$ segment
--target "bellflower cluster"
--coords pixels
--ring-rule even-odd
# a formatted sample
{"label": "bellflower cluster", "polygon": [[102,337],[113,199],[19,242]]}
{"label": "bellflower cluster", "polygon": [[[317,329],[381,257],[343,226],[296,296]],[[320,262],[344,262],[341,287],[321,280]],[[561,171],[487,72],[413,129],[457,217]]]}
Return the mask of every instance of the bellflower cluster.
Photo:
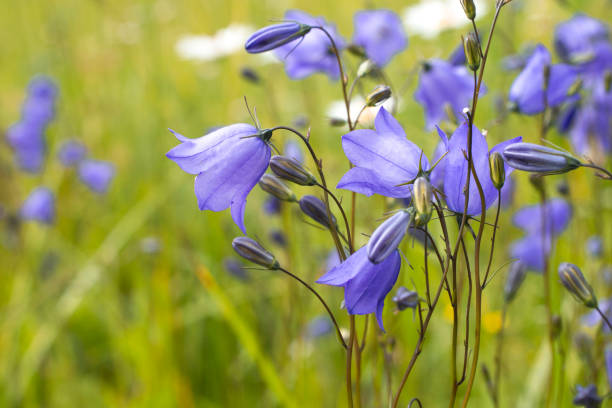
{"label": "bellflower cluster", "polygon": [[58,91],[54,82],[49,78],[40,76],[33,79],[28,86],[28,94],[22,107],[21,120],[7,130],[7,141],[14,151],[16,164],[22,169],[29,172],[39,172],[42,167],[46,150],[45,132],[48,125],[53,119],[55,114]]}
{"label": "bellflower cluster", "polygon": [[554,241],[567,227],[570,221],[572,214],[572,209],[569,203],[560,198],[555,198],[546,202],[544,206],[540,205],[527,206],[518,211],[513,218],[514,225],[521,229],[527,234],[523,238],[515,242],[512,246],[510,251],[512,257],[518,259],[529,270],[540,273],[544,271],[545,265],[545,258],[551,253]]}

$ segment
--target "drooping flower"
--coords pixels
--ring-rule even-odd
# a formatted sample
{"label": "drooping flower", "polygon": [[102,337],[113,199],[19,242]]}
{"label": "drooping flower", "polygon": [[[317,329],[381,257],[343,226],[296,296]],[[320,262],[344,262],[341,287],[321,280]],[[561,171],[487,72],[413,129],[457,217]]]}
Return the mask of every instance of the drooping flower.
{"label": "drooping flower", "polygon": [[350,132],[342,137],[342,144],[345,154],[354,166],[342,178],[336,188],[345,189],[369,196],[376,194],[396,198],[411,197],[411,185],[399,185],[414,179],[417,175],[420,167],[424,170],[429,169],[429,163],[419,147],[407,139],[404,131],[398,122],[382,107],[374,120],[376,130],[360,129]]}
{"label": "drooping flower", "polygon": [[[521,72],[511,86],[509,93],[509,99],[516,107],[520,113],[530,115],[541,113],[546,106],[555,107],[571,98],[570,90],[577,80],[578,72],[574,67],[564,64],[551,64],[551,55],[544,45],[538,44]],[[545,82],[545,70],[549,70],[548,86]]]}
{"label": "drooping flower", "polygon": [[20,211],[20,217],[25,220],[30,220],[37,221],[44,224],[53,224],[55,217],[55,199],[53,193],[47,187],[38,187],[32,191],[22,205]]}
{"label": "drooping flower", "polygon": [[[463,123],[453,134],[448,143],[448,153],[445,158],[444,177],[444,192],[447,205],[452,211],[463,214],[465,207],[465,195],[464,190],[467,179],[468,163],[465,156],[468,150],[468,132],[469,128],[467,123]],[[486,208],[490,207],[498,197],[498,191],[495,187],[490,177],[489,154],[493,152],[501,152],[507,146],[513,143],[521,141],[522,137],[517,137],[498,144],[489,151],[486,139],[475,125],[472,131],[472,155],[476,172],[484,194]],[[467,214],[472,215],[480,214],[482,210],[480,196],[474,177],[470,176],[470,181]],[[512,172],[512,168],[505,163],[504,168],[506,176]]]}
{"label": "drooping flower", "polygon": [[[432,130],[435,125],[446,119],[461,121],[463,109],[471,104],[474,88],[474,78],[465,66],[455,66],[445,60],[431,59],[422,64],[422,68],[419,76],[418,87],[414,95],[416,101],[423,107],[425,114],[426,130]],[[454,112],[455,118],[448,118],[448,111]],[[481,95],[485,93],[486,89],[483,85],[480,90]]]}
{"label": "drooping flower", "polygon": [[[284,62],[287,75],[292,79],[302,79],[317,72],[324,73],[334,80],[339,79],[339,69],[336,57],[331,50],[332,46],[329,39],[324,32],[318,29],[313,29],[307,34],[280,47],[276,48],[275,52],[276,56]],[[338,34],[334,25],[328,23],[321,17],[313,17],[306,13],[298,10],[290,10],[285,13],[285,20],[294,22],[313,27],[323,27],[332,37],[337,47],[339,53],[345,46],[345,40]]]}
{"label": "drooping flower", "polygon": [[382,315],[385,298],[397,280],[401,264],[401,258],[397,249],[381,263],[375,264],[368,259],[367,248],[364,246],[339,265],[330,270],[317,280],[317,283],[343,287],[345,292],[345,305],[349,314],[366,314],[375,313],[380,328],[384,330]]}
{"label": "drooping flower", "polygon": [[78,171],[79,179],[88,187],[93,191],[99,193],[105,193],[107,190],[115,174],[115,168],[112,163],[104,161],[85,159],[78,165]]}
{"label": "drooping flower", "polygon": [[376,10],[365,10],[357,12],[354,16],[354,23],[355,31],[353,37],[354,44],[363,47],[368,58],[381,67],[385,66],[392,58],[392,57],[406,48],[408,41],[399,16],[390,10],[380,9]]}
{"label": "drooping flower", "polygon": [[79,162],[84,159],[87,153],[87,149],[82,143],[75,140],[69,140],[62,143],[57,154],[58,158],[63,165],[68,167],[76,165]]}
{"label": "drooping flower", "polygon": [[272,132],[268,130],[260,130],[248,124],[235,124],[216,130],[211,133],[196,139],[189,139],[175,132],[171,131],[181,143],[167,153],[167,157],[172,160],[187,173],[195,175],[195,192],[200,210],[222,211],[230,206],[233,220],[243,232],[246,232],[244,221],[244,214],[247,196],[259,180],[267,168],[270,160],[271,148],[268,143]]}
{"label": "drooping flower", "polygon": [[609,41],[609,28],[604,22],[580,13],[575,15],[570,19],[558,25],[555,30],[554,41],[554,46],[557,53],[563,60],[569,63],[574,63],[587,60],[592,57],[595,51],[594,48],[598,43],[604,43]]}

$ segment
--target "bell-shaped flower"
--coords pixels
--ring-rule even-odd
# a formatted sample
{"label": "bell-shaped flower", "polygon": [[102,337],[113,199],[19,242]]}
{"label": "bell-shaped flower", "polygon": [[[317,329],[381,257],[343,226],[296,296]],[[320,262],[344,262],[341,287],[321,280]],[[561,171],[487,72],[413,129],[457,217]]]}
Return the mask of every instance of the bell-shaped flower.
{"label": "bell-shaped flower", "polygon": [[79,163],[78,172],[79,178],[88,188],[97,193],[105,193],[108,189],[111,182],[115,174],[115,167],[111,162],[87,159]]}
{"label": "bell-shaped flower", "polygon": [[409,182],[417,176],[419,169],[427,170],[430,164],[420,148],[406,138],[406,134],[396,119],[382,107],[375,118],[375,130],[365,129],[360,129],[350,132],[342,137],[342,145],[346,155],[354,167],[347,172],[338,183],[337,188],[345,189],[369,196],[376,194],[396,198],[403,198],[410,197],[412,187],[408,185],[399,185]]}
{"label": "bell-shaped flower", "polygon": [[[432,130],[435,125],[447,119],[460,121],[464,108],[470,105],[474,89],[474,78],[465,66],[456,66],[446,61],[438,59],[432,59],[422,63],[423,67],[419,76],[418,86],[414,96],[415,100],[424,108],[426,129]],[[448,118],[448,111],[454,112],[455,118]],[[485,93],[486,89],[483,85],[480,90],[481,95]]]}
{"label": "bell-shaped flower", "polygon": [[197,139],[189,139],[175,132],[171,131],[181,143],[167,153],[167,157],[177,163],[185,172],[195,175],[195,192],[200,210],[221,211],[229,207],[234,221],[245,234],[244,215],[247,196],[267,169],[271,155],[271,148],[268,143],[271,134],[271,130],[259,130],[250,124],[234,124],[214,131]]}
{"label": "bell-shaped flower", "polygon": [[[453,134],[448,143],[448,153],[445,158],[444,179],[444,193],[448,208],[457,213],[463,213],[465,208],[465,188],[468,171],[468,132],[469,128],[467,123],[463,123]],[[477,127],[473,125],[472,134],[472,155],[475,169],[484,194],[486,208],[490,207],[496,200],[498,196],[498,192],[491,179],[490,175],[489,154],[493,152],[501,153],[506,146],[521,141],[522,137],[517,137],[498,144],[489,151],[487,141]],[[468,205],[467,210],[467,215],[477,215],[481,213],[482,209],[479,190],[472,174],[470,180]],[[505,163],[504,168],[506,176],[509,176],[513,169]]]}
{"label": "bell-shaped flower", "polygon": [[576,14],[570,19],[558,25],[555,30],[554,41],[554,46],[557,53],[562,60],[571,63],[583,61],[592,57],[595,51],[594,48],[598,43],[604,43],[609,41],[609,28],[604,22],[583,14]]}
{"label": "bell-shaped flower", "polygon": [[[293,79],[301,79],[318,72],[324,73],[334,80],[339,78],[339,69],[336,57],[331,51],[332,45],[326,34],[321,30],[313,28],[305,35],[276,48],[275,55],[284,62],[287,75]],[[339,53],[345,46],[345,41],[338,33],[334,25],[328,23],[321,17],[313,17],[306,13],[298,10],[290,10],[285,13],[284,19],[293,22],[312,27],[323,27],[332,37],[337,47]]]}
{"label": "bell-shaped flower", "polygon": [[[570,65],[562,64],[551,65],[551,55],[544,45],[538,44],[524,68],[512,84],[509,93],[509,101],[515,105],[519,112],[529,115],[540,113],[544,110],[546,106],[554,107],[566,101],[573,96],[569,92],[578,79],[578,70]],[[549,72],[548,85],[544,82],[547,69]]]}
{"label": "bell-shaped flower", "polygon": [[354,16],[354,23],[355,31],[353,37],[353,43],[363,48],[367,57],[380,67],[385,66],[392,58],[396,54],[406,48],[408,42],[400,17],[391,10],[380,9],[376,10],[365,10],[357,12]]}
{"label": "bell-shaped flower", "polygon": [[386,259],[376,265],[368,259],[368,248],[364,246],[354,253],[342,263],[330,270],[317,280],[317,283],[340,287],[344,288],[345,305],[349,314],[366,314],[375,313],[380,328],[384,330],[382,316],[385,298],[396,282],[401,264],[401,258],[398,250],[393,251]]}
{"label": "bell-shaped flower", "polygon": [[25,220],[30,220],[37,221],[44,224],[52,224],[55,218],[55,199],[53,193],[47,187],[38,187],[32,191],[22,205],[20,211],[20,217]]}

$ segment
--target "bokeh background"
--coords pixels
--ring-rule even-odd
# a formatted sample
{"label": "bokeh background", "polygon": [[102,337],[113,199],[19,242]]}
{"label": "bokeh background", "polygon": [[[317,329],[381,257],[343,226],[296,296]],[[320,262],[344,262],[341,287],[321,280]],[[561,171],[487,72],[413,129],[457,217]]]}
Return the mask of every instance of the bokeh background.
{"label": "bokeh background", "polygon": [[[318,303],[293,281],[269,271],[247,270],[242,277],[227,271],[223,261],[234,256],[230,243],[240,232],[227,213],[199,212],[191,178],[163,155],[176,144],[167,127],[194,138],[214,126],[250,121],[242,98],[246,96],[265,127],[293,123],[298,116],[309,119],[313,143],[323,157],[330,184],[335,184],[347,168],[340,144],[343,129],[328,126],[329,103],[341,98],[339,85],[318,74],[300,82],[288,80],[281,65],[270,58],[247,55],[229,34],[219,54],[188,58],[178,45],[188,35],[212,35],[234,23],[259,28],[294,7],[335,22],[344,38],[351,38],[353,12],[366,7],[389,8],[401,15],[416,1],[231,0],[135,1],[99,0],[5,1],[0,14],[0,130],[17,121],[28,81],[36,74],[50,75],[59,86],[58,112],[46,134],[50,151],[41,174],[25,175],[14,166],[9,146],[0,143],[0,203],[3,209],[0,254],[0,407],[126,406],[195,407],[344,406],[344,355],[333,334],[319,335],[311,323],[323,313]],[[528,141],[537,141],[539,119],[511,115],[500,123],[497,108],[517,73],[501,70],[502,57],[518,52],[524,44],[541,42],[550,48],[555,25],[579,11],[612,22],[609,0],[516,0],[503,11],[485,79],[489,92],[480,105],[480,126],[489,129],[489,140],[498,141],[521,135]],[[509,312],[502,393],[503,406],[537,406],[543,393],[549,363],[541,278],[531,274]],[[612,260],[612,189],[585,170],[552,179],[548,185],[567,180],[575,214],[553,253],[552,266],[567,260],[581,266],[602,297],[611,293],[599,271]],[[247,204],[247,228],[296,273],[311,283],[323,272],[332,243],[326,233],[310,226],[291,207],[280,217],[270,217],[261,208],[266,195],[256,187]],[[387,72],[402,94],[398,117],[409,138],[431,153],[438,140],[434,132],[425,132],[422,108],[412,99],[420,60],[432,57],[446,58],[469,27],[448,28],[429,38],[409,31],[409,48],[392,61]],[[385,353],[390,357],[394,390],[416,343],[417,322],[410,311],[396,314],[389,298],[385,313],[388,336],[369,330],[363,377],[366,406],[386,406]],[[450,324],[448,300],[443,297],[422,353],[404,394],[406,401],[417,395],[426,407],[445,406],[448,397]],[[596,382],[604,394],[608,387],[601,357],[586,369],[572,342],[584,310],[553,284],[553,307],[564,315],[562,347],[566,360],[561,406],[570,406],[574,385]],[[73,170],[62,167],[55,157],[59,144],[69,138],[83,141],[95,157],[115,163],[117,173],[107,194],[97,196],[78,182]],[[31,189],[43,183],[57,194],[57,221],[52,227],[14,221],[14,214]],[[504,212],[494,266],[508,262],[507,245],[522,234],[510,221],[513,210],[538,200],[525,175],[518,174],[514,205]],[[495,333],[499,330],[501,297],[505,267],[486,291],[482,363],[492,364]],[[385,201],[377,196],[358,199],[358,232],[369,234],[384,212]],[[422,249],[417,242],[403,248],[410,265],[404,264],[398,284],[421,287]],[[604,257],[595,260],[587,255],[584,242],[595,233],[604,239]],[[479,373],[471,405],[491,405]],[[321,293],[338,309],[342,298],[342,290],[323,286]],[[284,249],[270,239],[270,230],[283,228],[290,244]],[[487,31],[494,1],[485,0],[489,10],[477,24]],[[258,84],[245,79],[241,72],[247,66],[260,76]],[[554,132],[549,139],[567,148],[569,142]],[[341,326],[348,326],[348,318],[337,309]],[[346,57],[350,69],[356,69],[357,60]],[[240,40],[245,27],[233,26]],[[601,352],[601,340],[592,346]]]}

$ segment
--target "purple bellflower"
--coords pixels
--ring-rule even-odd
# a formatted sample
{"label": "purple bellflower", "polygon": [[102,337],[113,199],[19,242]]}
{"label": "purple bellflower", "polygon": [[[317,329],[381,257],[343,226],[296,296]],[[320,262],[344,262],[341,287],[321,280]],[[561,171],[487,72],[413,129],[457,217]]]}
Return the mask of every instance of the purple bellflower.
{"label": "purple bellflower", "polygon": [[[526,64],[524,68],[512,84],[509,93],[509,99],[511,103],[515,105],[519,112],[529,115],[540,113],[544,110],[546,106],[554,107],[568,100],[571,96],[569,92],[577,80],[578,71],[573,67],[565,64],[559,64],[551,65],[551,55],[544,45],[538,44]],[[551,70],[546,93],[544,92],[545,86],[545,69]]]}
{"label": "purple bellflower", "polygon": [[575,395],[572,401],[575,406],[579,406],[587,408],[600,408],[603,400],[598,394],[596,384],[591,384],[586,386],[577,385]]}
{"label": "purple bellflower", "polygon": [[576,14],[570,19],[558,25],[555,31],[554,42],[555,50],[562,60],[571,63],[587,59],[594,54],[596,44],[605,43],[609,41],[609,30],[606,23],[583,14]]}
{"label": "purple bellflower", "polygon": [[229,207],[234,221],[239,228],[245,233],[244,216],[247,196],[267,169],[271,155],[271,148],[268,143],[272,133],[270,130],[259,130],[250,124],[234,124],[217,130],[200,138],[192,139],[187,138],[171,130],[181,143],[167,153],[167,157],[172,160],[187,173],[195,175],[195,192],[200,210],[221,211]]}
{"label": "purple bellflower", "polygon": [[[331,50],[332,46],[329,39],[325,33],[318,29],[313,29],[305,35],[276,48],[275,53],[278,58],[284,61],[287,74],[291,79],[302,79],[315,73],[320,72],[327,74],[331,79],[335,80],[339,78],[339,69],[336,57]],[[290,10],[285,13],[285,20],[296,22],[302,25],[313,27],[323,27],[330,35],[333,39],[339,51],[345,48],[345,41],[338,33],[334,25],[328,24],[323,18],[319,17],[315,18],[304,12],[297,10]]]}
{"label": "purple bellflower", "polygon": [[534,205],[525,207],[518,211],[513,218],[513,223],[526,232],[526,236],[513,244],[510,250],[511,256],[517,259],[525,265],[529,270],[540,273],[543,272],[545,265],[545,255],[548,256],[552,250],[554,240],[568,227],[572,214],[572,208],[566,201],[560,198],[555,198],[546,202],[544,206],[540,205]]}
{"label": "purple bellflower", "polygon": [[393,56],[406,48],[408,42],[400,18],[393,11],[382,9],[377,10],[366,10],[358,12],[354,15],[354,22],[355,32],[353,38],[353,43],[359,46],[363,47],[368,58],[381,68],[390,62]]}
{"label": "purple bellflower", "polygon": [[342,144],[345,154],[354,166],[342,178],[336,188],[345,189],[369,196],[376,194],[394,198],[403,198],[410,197],[412,188],[410,185],[399,185],[414,180],[419,171],[419,164],[423,171],[429,169],[429,163],[419,147],[407,139],[404,131],[395,118],[381,107],[375,119],[375,130],[365,129],[360,129],[350,132],[342,137]]}
{"label": "purple bellflower", "polygon": [[[414,95],[415,100],[424,108],[426,129],[431,131],[435,125],[446,119],[454,120],[455,118],[447,118],[448,107],[457,118],[462,118],[463,109],[471,103],[474,87],[474,80],[472,75],[465,66],[455,66],[445,60],[432,59],[423,63],[423,68],[419,76],[418,87]],[[480,90],[480,94],[484,94],[486,90],[483,85]]]}
{"label": "purple bellflower", "polygon": [[[448,208],[457,213],[463,213],[465,208],[465,197],[464,190],[467,179],[468,163],[465,155],[468,149],[468,123],[463,123],[454,132],[448,143],[448,153],[444,160],[444,192]],[[472,132],[472,154],[476,171],[484,193],[486,208],[490,207],[498,197],[498,192],[493,183],[490,176],[489,154],[493,152],[501,153],[506,146],[522,140],[520,136],[498,144],[489,151],[486,139],[475,125]],[[480,196],[474,177],[470,177],[470,182],[467,215],[478,215],[482,211]],[[512,168],[504,163],[506,178],[512,173]]]}
{"label": "purple bellflower", "polygon": [[449,57],[448,56],[447,60],[451,65],[456,66],[465,66],[465,65],[467,61],[466,59],[464,47],[462,41],[453,51]]}
{"label": "purple bellflower", "polygon": [[372,263],[368,258],[367,247],[363,246],[342,263],[330,270],[317,280],[317,283],[340,287],[344,287],[345,297],[345,305],[349,314],[366,314],[375,313],[380,328],[384,330],[382,315],[385,298],[396,282],[401,264],[401,258],[397,249],[390,254],[385,260],[377,264]]}
{"label": "purple bellflower", "polygon": [[60,161],[64,166],[69,167],[75,165],[85,158],[87,152],[87,148],[81,143],[75,140],[69,140],[62,143],[58,152],[57,156]]}
{"label": "purple bellflower", "polygon": [[115,168],[113,164],[105,161],[86,159],[81,161],[78,168],[79,179],[89,188],[96,193],[105,193],[107,190],[115,174]]}
{"label": "purple bellflower", "polygon": [[246,41],[245,46],[246,51],[250,53],[260,53],[275,49],[294,40],[302,37],[308,33],[311,29],[311,27],[307,25],[294,22],[287,22],[266,27],[261,29],[256,32]]}
{"label": "purple bellflower", "polygon": [[22,205],[20,211],[20,217],[25,220],[30,220],[37,221],[44,224],[53,224],[55,217],[55,201],[53,193],[48,188],[42,187],[38,187],[32,191]]}

